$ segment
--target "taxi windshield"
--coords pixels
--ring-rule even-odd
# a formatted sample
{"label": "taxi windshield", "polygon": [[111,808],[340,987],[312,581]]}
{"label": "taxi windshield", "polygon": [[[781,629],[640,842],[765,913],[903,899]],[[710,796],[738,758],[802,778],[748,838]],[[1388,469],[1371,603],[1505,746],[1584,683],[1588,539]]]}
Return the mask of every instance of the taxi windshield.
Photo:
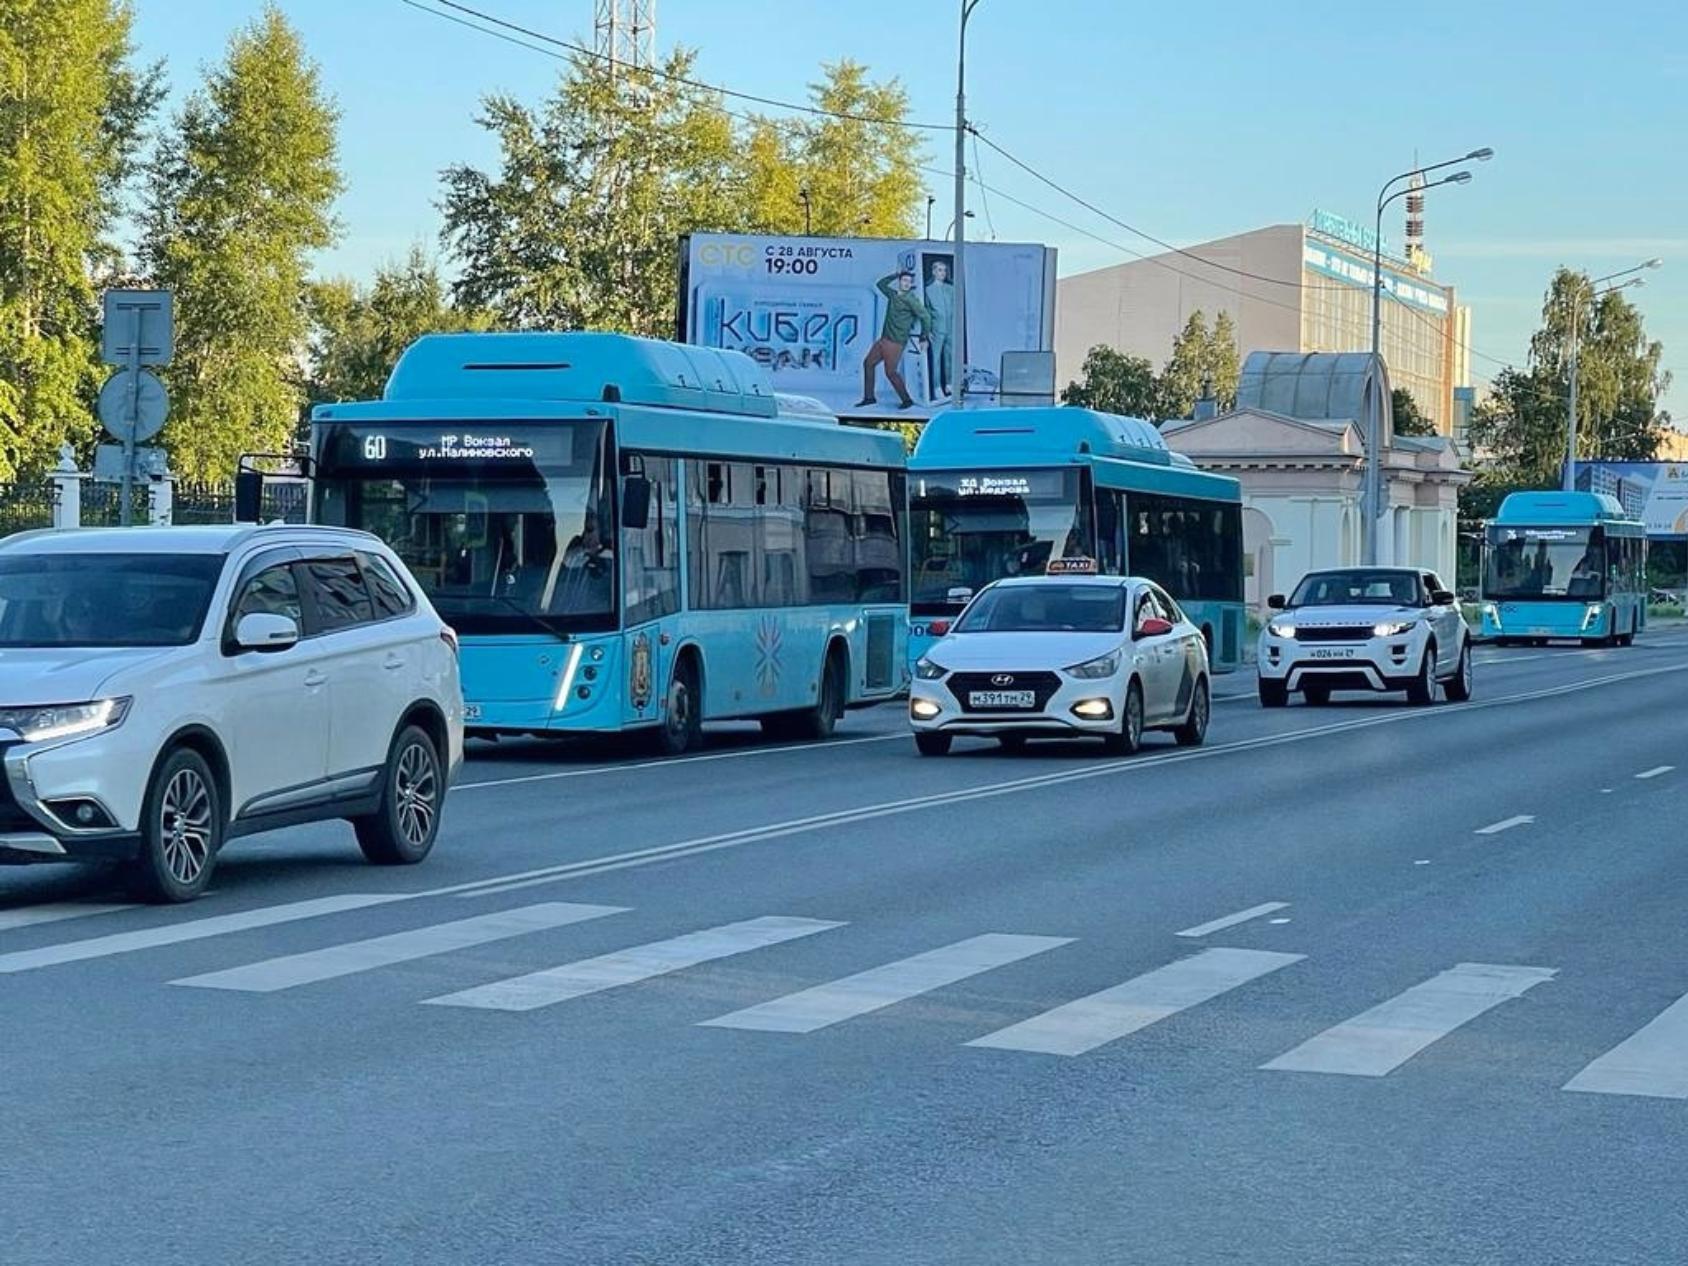
{"label": "taxi windshield", "polygon": [[1126,589],[1116,585],[1060,585],[1038,584],[997,587],[987,590],[976,599],[955,626],[956,633],[1005,632],[1119,632],[1124,630],[1126,610]]}

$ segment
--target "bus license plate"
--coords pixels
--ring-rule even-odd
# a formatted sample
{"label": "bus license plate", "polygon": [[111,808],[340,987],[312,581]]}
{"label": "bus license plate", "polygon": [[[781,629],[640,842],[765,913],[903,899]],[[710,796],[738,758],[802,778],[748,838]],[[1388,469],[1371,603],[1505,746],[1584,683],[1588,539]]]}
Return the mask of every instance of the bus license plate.
{"label": "bus license plate", "polygon": [[1309,658],[1324,660],[1345,660],[1353,657],[1354,652],[1347,649],[1339,649],[1325,648],[1312,650],[1309,654]]}
{"label": "bus license plate", "polygon": [[1035,708],[1035,692],[1031,690],[1005,690],[1003,691],[975,691],[969,693],[969,705],[974,708]]}

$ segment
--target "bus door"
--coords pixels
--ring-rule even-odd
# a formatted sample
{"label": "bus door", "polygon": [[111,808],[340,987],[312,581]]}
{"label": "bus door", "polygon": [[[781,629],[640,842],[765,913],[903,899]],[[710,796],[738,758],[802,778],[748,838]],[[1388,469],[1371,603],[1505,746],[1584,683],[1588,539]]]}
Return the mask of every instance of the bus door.
{"label": "bus door", "polygon": [[659,720],[677,643],[678,614],[680,607],[680,551],[682,547],[678,521],[677,463],[674,459],[625,454],[621,487],[622,640],[620,663],[623,724],[635,726]]}

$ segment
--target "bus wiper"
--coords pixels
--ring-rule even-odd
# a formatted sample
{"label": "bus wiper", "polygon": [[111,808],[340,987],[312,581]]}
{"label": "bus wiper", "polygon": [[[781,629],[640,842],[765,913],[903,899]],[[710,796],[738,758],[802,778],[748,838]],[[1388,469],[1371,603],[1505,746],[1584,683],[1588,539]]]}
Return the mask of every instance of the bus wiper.
{"label": "bus wiper", "polygon": [[[490,600],[505,607],[526,619],[543,632],[562,641],[568,641],[572,635],[570,630],[560,627],[543,615],[529,609],[517,600],[498,594],[481,594],[477,595],[462,595],[460,601],[474,603]],[[449,601],[450,597],[446,595],[435,596],[434,602]]]}

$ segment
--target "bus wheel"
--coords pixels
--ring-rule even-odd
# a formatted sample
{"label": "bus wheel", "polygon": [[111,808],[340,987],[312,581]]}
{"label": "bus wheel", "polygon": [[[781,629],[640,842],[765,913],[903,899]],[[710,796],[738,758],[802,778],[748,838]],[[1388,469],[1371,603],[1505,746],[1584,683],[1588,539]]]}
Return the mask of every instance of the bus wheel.
{"label": "bus wheel", "polygon": [[818,697],[813,707],[795,712],[782,713],[762,718],[763,731],[772,738],[822,740],[830,737],[842,712],[846,692],[845,665],[844,656],[835,648],[829,650],[818,686]]}
{"label": "bus wheel", "polygon": [[676,665],[668,689],[663,721],[657,729],[658,747],[663,755],[679,756],[697,744],[701,731],[701,700],[695,661],[690,655],[684,655]]}

